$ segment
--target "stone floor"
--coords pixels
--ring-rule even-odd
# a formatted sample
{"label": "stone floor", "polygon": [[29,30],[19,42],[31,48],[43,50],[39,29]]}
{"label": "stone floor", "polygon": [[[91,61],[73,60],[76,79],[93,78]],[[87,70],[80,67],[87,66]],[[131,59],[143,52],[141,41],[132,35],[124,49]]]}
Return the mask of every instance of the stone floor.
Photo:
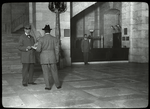
{"label": "stone floor", "polygon": [[59,71],[59,77],[62,84],[62,89],[57,89],[53,84],[52,90],[48,91],[44,89],[45,87],[42,71],[36,69],[35,72],[34,78],[37,85],[28,85],[28,87],[23,87],[21,83],[22,79],[21,73],[5,74],[2,75],[2,103],[3,107],[28,108],[57,108],[55,107],[62,108],[119,108],[142,108],[148,106],[149,79],[148,74],[148,64],[126,63],[100,63],[102,64],[79,65],[72,65],[72,67],[67,67]]}

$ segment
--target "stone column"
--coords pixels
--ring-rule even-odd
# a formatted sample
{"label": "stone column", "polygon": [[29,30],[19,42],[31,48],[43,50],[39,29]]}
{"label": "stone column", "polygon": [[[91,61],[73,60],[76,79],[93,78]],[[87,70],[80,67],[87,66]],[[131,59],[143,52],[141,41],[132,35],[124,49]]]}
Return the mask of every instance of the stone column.
{"label": "stone column", "polygon": [[33,23],[33,7],[32,4],[33,6],[32,2],[29,2],[29,23]]}
{"label": "stone column", "polygon": [[128,28],[129,42],[131,43],[126,45],[130,45],[129,48],[129,62],[136,62],[143,63],[147,63],[149,59],[148,50],[148,18],[149,18],[148,11],[148,4],[144,2],[122,2],[122,29],[126,28],[124,27]]}
{"label": "stone column", "polygon": [[[100,39],[100,16],[99,18],[100,14],[100,7],[97,7],[95,10],[95,23],[94,21],[95,25],[95,28],[94,26],[95,30],[94,35],[95,37],[99,37]],[[96,40],[95,43],[95,48],[100,48],[100,40]]]}
{"label": "stone column", "polygon": [[130,24],[131,28],[131,36],[132,34],[131,41],[132,41],[130,45],[131,47],[130,55],[129,58],[131,62],[147,63],[149,59],[148,48],[149,50],[148,41],[149,40],[148,33],[148,22],[149,24],[148,19],[149,19],[148,8],[148,4],[144,2],[135,2],[131,3],[131,17],[130,21],[131,20]]}

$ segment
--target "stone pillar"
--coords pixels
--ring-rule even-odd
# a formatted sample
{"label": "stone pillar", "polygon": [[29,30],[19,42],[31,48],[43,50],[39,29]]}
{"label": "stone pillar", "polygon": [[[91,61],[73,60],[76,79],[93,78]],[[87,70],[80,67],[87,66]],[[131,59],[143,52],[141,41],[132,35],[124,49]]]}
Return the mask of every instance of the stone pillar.
{"label": "stone pillar", "polygon": [[29,23],[33,23],[33,3],[31,2],[29,2]]}
{"label": "stone pillar", "polygon": [[[95,10],[95,23],[94,21],[95,26],[94,29],[95,27],[94,35],[95,37],[99,37],[100,39],[100,16],[99,18],[100,14],[100,7],[97,7]],[[95,48],[100,48],[100,40],[96,40],[94,44],[95,46]]]}
{"label": "stone pillar", "polygon": [[128,44],[130,49],[129,50],[129,62],[147,63],[149,59],[148,50],[148,18],[149,18],[148,11],[148,4],[144,2],[122,2],[122,28],[123,30],[126,26],[128,29],[129,40],[130,44]]}
{"label": "stone pillar", "polygon": [[132,3],[131,4],[131,23],[130,21],[131,30],[132,38],[131,36],[132,43],[130,44],[132,48],[131,49],[130,53],[129,58],[131,62],[147,63],[149,59],[149,55],[148,51],[149,47],[148,40],[149,42],[148,31],[149,31],[148,27],[149,21],[148,23],[149,15],[148,4],[144,2],[134,2]]}
{"label": "stone pillar", "polygon": [[[46,24],[50,25],[50,28],[52,28],[51,35],[55,36],[56,16],[56,14],[52,12],[48,9],[48,2],[37,2],[33,3],[33,22],[37,31],[39,31],[42,36],[44,35],[44,33],[42,29],[43,28],[44,28]],[[64,13],[60,14],[60,23],[61,39],[60,37],[61,41],[61,44],[63,51],[65,59],[64,64],[65,66],[69,66],[71,65],[70,50],[70,35],[69,37],[64,36],[64,31],[65,29],[69,29],[70,32],[70,2],[67,2],[67,9]]]}

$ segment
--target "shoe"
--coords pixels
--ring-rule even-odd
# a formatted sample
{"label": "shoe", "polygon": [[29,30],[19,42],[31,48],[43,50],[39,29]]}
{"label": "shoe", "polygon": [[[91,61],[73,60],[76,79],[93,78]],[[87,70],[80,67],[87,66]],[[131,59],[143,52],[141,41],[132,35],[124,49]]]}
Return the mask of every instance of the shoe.
{"label": "shoe", "polygon": [[58,87],[56,88],[59,89],[62,87],[60,86]]}
{"label": "shoe", "polygon": [[24,88],[25,87],[29,86],[27,84],[23,84]]}
{"label": "shoe", "polygon": [[45,90],[51,90],[51,88],[49,88],[45,87]]}
{"label": "shoe", "polygon": [[30,84],[34,85],[38,84],[33,82],[31,83],[27,83]]}

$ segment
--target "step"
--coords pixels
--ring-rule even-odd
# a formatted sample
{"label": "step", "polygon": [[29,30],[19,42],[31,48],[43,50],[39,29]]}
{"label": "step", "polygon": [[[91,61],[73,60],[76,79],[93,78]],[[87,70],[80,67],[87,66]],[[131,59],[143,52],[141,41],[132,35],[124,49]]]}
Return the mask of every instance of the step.
{"label": "step", "polygon": [[7,43],[2,43],[3,48],[4,46],[8,47],[7,46],[9,47],[12,46],[18,46],[18,43],[14,42],[5,42]]}
{"label": "step", "polygon": [[15,40],[13,39],[3,39],[2,42],[3,43],[13,42]]}
{"label": "step", "polygon": [[3,50],[8,49],[17,49],[19,47],[17,46],[2,46],[2,48]]}
{"label": "step", "polygon": [[16,36],[20,36],[25,33],[24,32],[23,30],[22,32],[16,33],[10,33],[6,34],[4,33],[3,32],[2,37],[11,37]]}
{"label": "step", "polygon": [[4,61],[6,60],[2,60],[2,66],[5,65],[17,65],[21,64],[21,61],[19,60],[13,60],[15,61],[9,60]]}
{"label": "step", "polygon": [[2,57],[2,61],[9,61],[12,60],[10,61],[20,60],[21,59],[20,56],[12,56],[10,57]]}
{"label": "step", "polygon": [[10,74],[15,73],[22,73],[22,69],[12,69],[14,70],[8,69],[10,70],[6,70],[2,71],[2,74],[7,74],[12,73]]}
{"label": "step", "polygon": [[2,39],[6,37],[12,37],[12,34],[10,33],[5,33],[7,34],[3,33],[2,35]]}
{"label": "step", "polygon": [[19,37],[25,32],[23,31],[19,33],[6,34],[2,34],[2,74],[9,73],[22,73],[22,65],[20,57],[20,50],[19,52],[18,47]]}
{"label": "step", "polygon": [[2,71],[6,70],[10,70],[10,66],[12,65],[2,65]]}
{"label": "step", "polygon": [[12,73],[22,73],[22,69],[14,69],[10,70],[11,72]]}
{"label": "step", "polygon": [[21,35],[13,35],[9,37],[7,36],[2,36],[2,42],[3,42],[7,41],[5,42],[9,41],[8,42],[17,40],[18,42]]}
{"label": "step", "polygon": [[12,39],[21,38],[19,37],[23,34],[19,34],[17,35],[6,36],[2,36],[2,40],[8,39]]}
{"label": "step", "polygon": [[16,69],[22,69],[22,64],[21,63],[18,65],[11,65],[10,68],[11,70]]}
{"label": "step", "polygon": [[18,56],[18,53],[14,52],[16,53],[12,52],[13,53],[6,52],[2,52],[2,58],[4,56],[5,57],[9,57],[14,56],[12,57],[17,56]]}
{"label": "step", "polygon": [[17,53],[20,52],[16,46],[16,48],[12,48],[2,47],[2,52],[14,53],[17,52]]}
{"label": "step", "polygon": [[2,65],[2,73],[5,73],[3,72],[8,73],[16,71],[19,71],[19,73],[22,69],[22,64],[18,64],[20,65]]}
{"label": "step", "polygon": [[[2,65],[2,74],[13,73],[22,73],[22,64],[18,64],[20,65]],[[40,64],[38,65],[35,64],[34,72],[36,73],[37,72],[42,72],[42,69]]]}

